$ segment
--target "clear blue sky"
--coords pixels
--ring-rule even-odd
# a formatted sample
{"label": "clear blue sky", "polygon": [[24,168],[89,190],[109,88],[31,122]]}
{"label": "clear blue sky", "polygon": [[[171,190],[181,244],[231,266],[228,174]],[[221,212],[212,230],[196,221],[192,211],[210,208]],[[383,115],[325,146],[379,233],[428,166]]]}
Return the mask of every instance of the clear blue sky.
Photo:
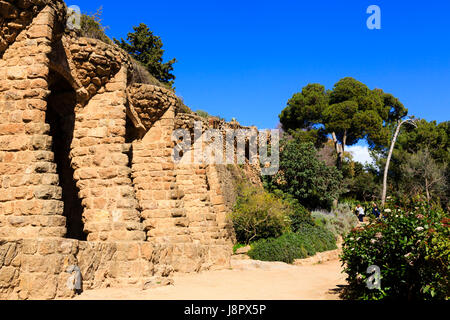
{"label": "clear blue sky", "polygon": [[[351,76],[365,83],[371,88],[380,88],[397,96],[409,108],[410,113],[422,118],[441,121],[450,120],[450,1],[446,0],[369,0],[295,0],[259,1],[247,0],[197,1],[193,0],[147,1],[66,0],[67,5],[79,5],[83,12],[94,13],[98,7],[103,6],[103,23],[111,28],[106,32],[111,38],[125,37],[135,24],[146,23],[154,33],[162,38],[166,52],[166,59],[174,57],[178,60],[175,69],[177,92],[193,110],[201,109],[228,119],[235,117],[243,124],[257,126],[261,128],[274,128],[278,122],[278,116],[290,97],[308,83],[317,82],[329,88],[342,77]],[[366,26],[366,9],[371,3],[381,7],[382,30],[368,30]]]}

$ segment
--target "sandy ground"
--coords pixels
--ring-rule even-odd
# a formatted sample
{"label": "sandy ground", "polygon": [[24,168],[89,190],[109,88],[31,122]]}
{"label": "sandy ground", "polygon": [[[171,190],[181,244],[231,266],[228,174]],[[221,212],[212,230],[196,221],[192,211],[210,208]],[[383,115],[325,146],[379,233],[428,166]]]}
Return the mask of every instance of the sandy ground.
{"label": "sandy ground", "polygon": [[233,260],[231,269],[216,271],[211,271],[195,274],[177,274],[173,275],[174,285],[144,290],[140,288],[128,288],[118,289],[112,288],[87,291],[75,298],[79,300],[97,300],[101,299],[112,300],[338,300],[339,296],[336,290],[340,286],[345,285],[345,274],[341,273],[341,263],[335,259],[317,264],[298,266],[275,262],[262,262],[250,260]]}

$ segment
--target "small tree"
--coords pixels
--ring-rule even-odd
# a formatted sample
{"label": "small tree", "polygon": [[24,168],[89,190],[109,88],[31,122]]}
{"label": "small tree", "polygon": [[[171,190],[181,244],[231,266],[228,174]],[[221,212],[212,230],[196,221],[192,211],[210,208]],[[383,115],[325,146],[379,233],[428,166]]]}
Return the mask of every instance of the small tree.
{"label": "small tree", "polygon": [[280,170],[276,175],[270,178],[269,187],[273,189],[279,189],[286,193],[290,194],[302,204],[309,208],[313,208],[324,205],[327,206],[333,201],[338,198],[341,192],[341,186],[342,176],[341,172],[334,167],[329,167],[322,161],[318,159],[317,151],[312,143],[303,143],[295,139],[282,141],[280,156]]}
{"label": "small tree", "polygon": [[234,228],[238,242],[247,244],[258,239],[275,238],[280,236],[285,232],[290,230],[291,221],[289,217],[292,210],[289,203],[274,195],[267,192],[263,189],[246,184],[243,184],[238,187],[238,197],[233,211],[230,215],[231,221],[233,222]]}
{"label": "small tree", "polygon": [[404,184],[407,190],[409,190],[411,195],[421,194],[425,194],[429,203],[434,195],[438,195],[446,191],[446,171],[447,165],[446,163],[442,164],[437,163],[433,158],[428,148],[427,148],[409,156],[406,163],[401,165],[401,171],[403,172],[404,180]]}
{"label": "small tree", "polygon": [[176,63],[176,58],[164,63],[163,60],[164,50],[162,49],[163,45],[160,37],[154,35],[153,33],[146,24],[141,23],[138,27],[133,27],[134,32],[128,33],[127,38],[128,42],[121,40],[114,39],[114,42],[130,54],[133,58],[142,63],[155,78],[161,82],[173,86],[175,77],[172,73],[173,69],[173,64]]}

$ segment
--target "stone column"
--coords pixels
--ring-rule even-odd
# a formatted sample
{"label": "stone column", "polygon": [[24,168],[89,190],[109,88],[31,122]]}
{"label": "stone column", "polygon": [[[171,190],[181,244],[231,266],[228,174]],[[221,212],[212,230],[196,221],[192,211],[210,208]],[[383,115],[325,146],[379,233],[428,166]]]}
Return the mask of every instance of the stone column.
{"label": "stone column", "polygon": [[52,30],[55,18],[55,10],[48,5],[35,17],[29,27],[21,32],[5,52],[0,62],[0,238],[18,238],[63,237],[66,232],[61,195],[54,157],[51,147],[52,140],[49,135],[49,127],[45,122],[45,117],[47,104],[46,99],[49,94],[47,79],[49,71],[49,62],[48,55],[51,50]]}
{"label": "stone column", "polygon": [[172,155],[174,144],[171,140],[174,126],[174,106],[171,106],[164,114],[150,129],[142,140],[133,142],[133,175],[136,192],[142,212],[143,223],[148,237],[147,241],[162,243],[188,243],[192,241],[189,234],[188,221],[183,205],[183,194],[179,189],[176,183],[176,175]]}
{"label": "stone column", "polygon": [[[233,227],[228,215],[230,212],[225,205],[225,201],[223,196],[223,192],[219,175],[217,169],[217,165],[209,165],[206,169],[207,178],[210,188],[209,192],[212,208],[218,228],[219,232],[219,242],[221,243],[230,244],[234,236],[233,231]],[[219,165],[223,167],[225,165]]]}
{"label": "stone column", "polygon": [[125,144],[127,71],[124,65],[112,80],[92,98],[85,107],[77,106],[76,111],[75,128],[71,154],[73,166],[75,170],[74,177],[80,190],[80,195],[84,209],[83,216],[85,227],[85,231],[88,235],[88,241],[135,240],[145,240],[145,234],[141,222],[135,193],[132,184],[128,153],[129,145]]}

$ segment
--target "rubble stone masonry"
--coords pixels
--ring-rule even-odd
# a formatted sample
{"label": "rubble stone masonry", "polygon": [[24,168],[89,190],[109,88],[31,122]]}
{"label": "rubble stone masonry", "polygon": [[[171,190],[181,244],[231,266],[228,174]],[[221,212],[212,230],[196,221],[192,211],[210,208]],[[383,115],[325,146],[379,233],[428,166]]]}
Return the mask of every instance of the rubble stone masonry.
{"label": "rubble stone masonry", "polygon": [[[158,277],[168,277],[174,272],[192,272],[229,266],[234,233],[227,218],[235,196],[230,188],[233,177],[224,165],[175,164],[172,155],[175,144],[171,135],[177,128],[191,128],[196,116],[178,112],[179,99],[167,88],[130,82],[133,64],[127,54],[118,47],[93,39],[82,38],[66,30],[66,8],[62,0],[0,0],[0,299],[50,299],[74,296],[65,284],[71,275],[65,272],[69,266],[76,265],[81,269],[84,289],[114,286],[141,285]],[[214,128],[224,123],[200,118],[205,127]],[[254,181],[260,182],[257,172],[247,171]]]}

